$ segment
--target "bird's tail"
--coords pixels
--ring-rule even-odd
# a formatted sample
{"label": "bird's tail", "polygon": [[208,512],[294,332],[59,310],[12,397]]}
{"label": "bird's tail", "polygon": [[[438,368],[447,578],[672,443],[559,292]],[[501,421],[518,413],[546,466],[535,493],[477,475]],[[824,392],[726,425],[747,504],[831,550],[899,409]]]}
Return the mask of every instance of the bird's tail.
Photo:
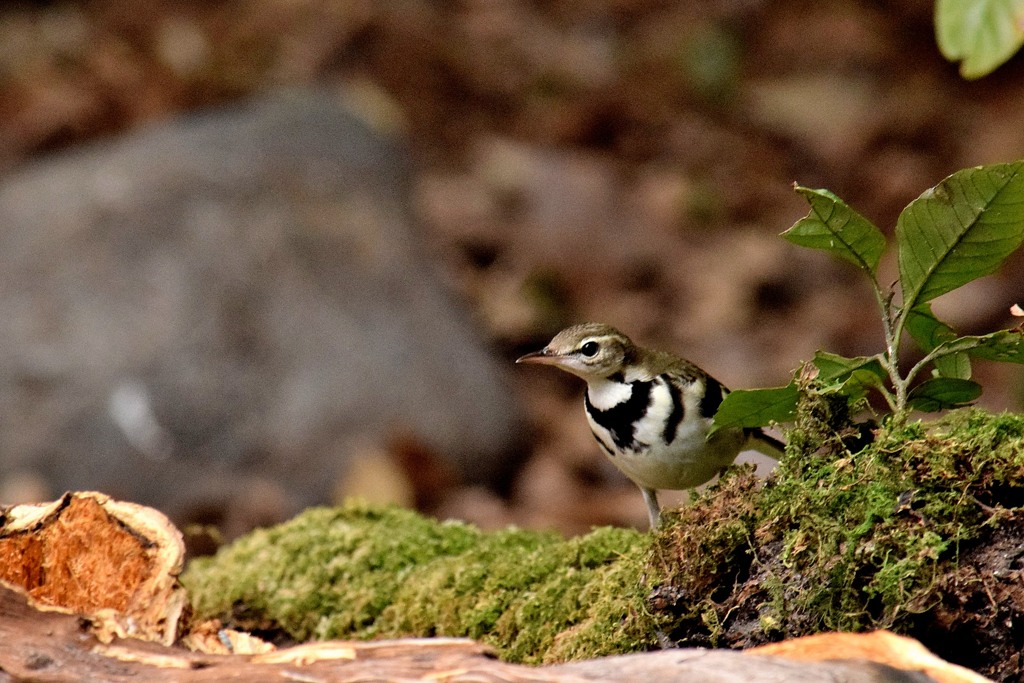
{"label": "bird's tail", "polygon": [[746,446],[750,449],[754,450],[776,460],[780,459],[785,450],[785,443],[767,434],[760,429],[749,429],[747,432],[748,438]]}

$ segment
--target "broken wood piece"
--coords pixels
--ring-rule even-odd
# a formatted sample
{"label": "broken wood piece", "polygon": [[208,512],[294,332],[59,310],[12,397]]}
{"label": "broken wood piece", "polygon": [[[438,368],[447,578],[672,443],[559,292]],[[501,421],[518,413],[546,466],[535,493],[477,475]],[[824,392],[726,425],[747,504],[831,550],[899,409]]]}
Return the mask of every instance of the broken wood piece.
{"label": "broken wood piece", "polygon": [[177,580],[183,566],[184,546],[181,534],[162,513],[144,506],[112,500],[109,496],[94,492],[67,493],[54,503],[13,506],[0,511],[0,581],[23,591],[41,609],[65,610],[95,621],[97,637],[108,642],[115,637],[135,637],[169,645],[176,640],[180,617],[188,599]]}

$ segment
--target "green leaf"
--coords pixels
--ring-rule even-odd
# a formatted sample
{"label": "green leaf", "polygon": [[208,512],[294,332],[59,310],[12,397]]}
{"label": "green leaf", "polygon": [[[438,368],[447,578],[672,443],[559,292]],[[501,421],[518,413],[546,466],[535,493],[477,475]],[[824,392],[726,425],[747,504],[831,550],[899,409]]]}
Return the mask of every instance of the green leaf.
{"label": "green leaf", "polygon": [[[918,344],[926,353],[930,352],[941,344],[957,339],[958,335],[953,329],[935,317],[929,304],[922,304],[909,311],[906,322],[906,329]],[[971,369],[970,358],[966,352],[958,352],[936,358],[933,363],[940,376],[967,379],[971,378]]]}
{"label": "green leaf", "polygon": [[966,169],[953,174],[915,200],[901,213],[896,226],[896,235],[899,251],[899,271],[905,312],[977,278],[994,272],[1006,257],[1024,241],[1024,160],[1012,163]]}
{"label": "green leaf", "polygon": [[885,237],[875,225],[852,209],[839,198],[828,190],[815,190],[795,185],[794,190],[806,198],[811,207],[810,213],[782,234],[785,239],[798,245],[827,251],[854,264],[874,277],[886,243]]}
{"label": "green leaf", "polygon": [[937,42],[944,57],[952,62],[961,61],[960,72],[965,79],[974,79],[986,75],[1009,59],[1024,43],[1024,0],[938,0],[935,12],[935,26]]}
{"label": "green leaf", "polygon": [[762,427],[772,423],[792,420],[795,415],[799,392],[795,382],[791,382],[788,386],[775,388],[733,391],[727,394],[715,415],[711,433],[724,428]]}
{"label": "green leaf", "polygon": [[1024,364],[1024,333],[1019,330],[1002,330],[986,335],[961,338],[967,340],[973,340],[977,344],[968,350],[971,355],[990,360]]}
{"label": "green leaf", "polygon": [[842,381],[854,374],[860,373],[867,381],[876,384],[886,379],[887,375],[877,357],[858,357],[850,358],[818,350],[812,362],[819,371],[817,379],[824,383],[836,381]]}
{"label": "green leaf", "polygon": [[943,348],[950,353],[966,352],[972,356],[995,361],[1024,364],[1024,331],[1018,329],[996,331],[987,335],[959,337],[943,344]]}
{"label": "green leaf", "polygon": [[927,380],[914,388],[908,396],[908,406],[913,409],[929,412],[935,412],[945,409],[960,407],[977,399],[982,394],[982,387],[974,381],[958,378],[940,377]]}
{"label": "green leaf", "polygon": [[818,350],[812,362],[819,371],[817,379],[824,387],[823,392],[836,391],[849,397],[851,402],[863,398],[871,387],[882,387],[888,374],[876,357],[859,357],[849,358]]}

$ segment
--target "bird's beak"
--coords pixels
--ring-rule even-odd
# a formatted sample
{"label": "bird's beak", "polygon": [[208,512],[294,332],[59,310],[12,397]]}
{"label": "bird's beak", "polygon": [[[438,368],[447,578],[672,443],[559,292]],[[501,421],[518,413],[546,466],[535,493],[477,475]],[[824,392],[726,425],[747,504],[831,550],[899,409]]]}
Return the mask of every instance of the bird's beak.
{"label": "bird's beak", "polygon": [[545,347],[541,350],[529,353],[522,356],[516,360],[516,364],[524,363],[547,364],[558,364],[561,358]]}

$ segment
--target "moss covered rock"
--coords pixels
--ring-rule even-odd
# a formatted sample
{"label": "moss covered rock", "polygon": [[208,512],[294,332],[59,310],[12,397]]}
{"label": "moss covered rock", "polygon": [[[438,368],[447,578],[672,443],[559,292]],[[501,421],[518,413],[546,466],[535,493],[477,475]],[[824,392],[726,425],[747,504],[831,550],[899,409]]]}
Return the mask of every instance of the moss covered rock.
{"label": "moss covered rock", "polygon": [[435,521],[401,509],[372,507],[356,503],[335,509],[310,509],[284,525],[251,533],[214,557],[194,561],[183,578],[199,617],[219,617],[242,628],[281,630],[294,640],[415,636],[469,636],[495,645],[506,660],[521,662],[559,661],[643,649],[654,641],[655,625],[645,606],[648,587],[642,577],[651,537],[630,530],[603,528],[567,541],[552,534],[514,529],[488,534],[464,523]]}

